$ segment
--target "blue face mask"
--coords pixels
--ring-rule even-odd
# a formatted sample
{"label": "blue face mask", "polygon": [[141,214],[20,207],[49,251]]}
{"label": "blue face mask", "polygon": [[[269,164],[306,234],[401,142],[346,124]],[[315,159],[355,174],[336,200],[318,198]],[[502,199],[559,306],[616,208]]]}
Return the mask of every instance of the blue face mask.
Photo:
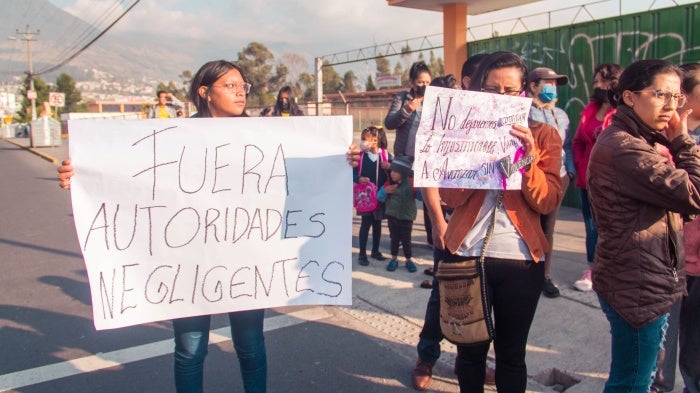
{"label": "blue face mask", "polygon": [[544,103],[548,103],[556,99],[557,97],[557,91],[555,86],[551,85],[543,85],[542,87],[542,91],[543,92],[539,93],[538,98]]}

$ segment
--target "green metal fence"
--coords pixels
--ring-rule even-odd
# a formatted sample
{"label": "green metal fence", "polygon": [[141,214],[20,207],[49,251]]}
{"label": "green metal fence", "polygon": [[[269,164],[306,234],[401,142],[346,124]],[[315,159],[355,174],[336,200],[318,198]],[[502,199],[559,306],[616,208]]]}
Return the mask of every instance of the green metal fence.
{"label": "green metal fence", "polygon": [[[598,63],[617,63],[624,67],[637,60],[657,58],[666,59],[678,64],[700,61],[700,3],[687,5],[615,17],[607,19],[515,35],[470,42],[468,46],[469,55],[505,50],[520,54],[531,67],[546,66],[569,76],[570,85],[558,88],[559,98],[558,105],[566,110],[571,120],[571,135],[575,132],[581,111],[592,93],[593,70]],[[565,205],[579,207],[578,193],[571,187],[564,200]]]}

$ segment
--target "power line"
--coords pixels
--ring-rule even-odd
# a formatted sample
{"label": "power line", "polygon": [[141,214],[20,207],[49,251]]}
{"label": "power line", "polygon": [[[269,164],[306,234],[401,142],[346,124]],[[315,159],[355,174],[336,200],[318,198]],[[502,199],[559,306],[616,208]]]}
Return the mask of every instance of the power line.
{"label": "power line", "polygon": [[36,75],[41,75],[55,70],[61,67],[69,62],[80,54],[88,48],[108,31],[120,20],[132,9],[141,1],[139,0],[135,0],[133,4],[130,6],[99,34],[85,45],[67,58],[59,63],[55,65],[37,72]]}

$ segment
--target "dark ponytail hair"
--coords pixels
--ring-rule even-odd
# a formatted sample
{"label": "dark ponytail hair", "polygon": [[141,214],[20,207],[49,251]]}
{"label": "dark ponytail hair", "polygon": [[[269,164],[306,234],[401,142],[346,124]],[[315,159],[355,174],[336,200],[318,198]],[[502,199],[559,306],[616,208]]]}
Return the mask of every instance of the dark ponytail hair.
{"label": "dark ponytail hair", "polygon": [[413,63],[409,71],[409,77],[411,81],[415,81],[422,72],[427,72],[431,77],[432,79],[432,75],[428,67],[424,61],[418,61],[414,63]]}
{"label": "dark ponytail hair", "polygon": [[679,67],[669,61],[660,59],[651,59],[647,60],[639,60],[627,66],[620,76],[618,81],[612,85],[608,93],[608,97],[612,106],[615,107],[625,104],[621,94],[625,91],[640,91],[653,84],[656,76],[660,74],[666,74],[673,73],[677,75],[682,79],[683,74]]}
{"label": "dark ponytail hair", "polygon": [[518,68],[521,72],[522,77],[521,78],[522,84],[519,89],[523,89],[527,84],[528,69],[523,59],[518,55],[512,52],[504,51],[498,51],[489,55],[481,61],[470,83],[470,90],[475,91],[481,91],[482,87],[490,72],[497,69],[512,67]]}
{"label": "dark ponytail hair", "polygon": [[189,97],[195,106],[197,111],[197,117],[211,117],[206,97],[201,97],[198,91],[201,86],[205,86],[209,89],[213,83],[226,73],[233,69],[239,70],[244,82],[248,82],[241,68],[229,61],[223,60],[217,60],[208,62],[202,65],[193,78],[190,87]]}

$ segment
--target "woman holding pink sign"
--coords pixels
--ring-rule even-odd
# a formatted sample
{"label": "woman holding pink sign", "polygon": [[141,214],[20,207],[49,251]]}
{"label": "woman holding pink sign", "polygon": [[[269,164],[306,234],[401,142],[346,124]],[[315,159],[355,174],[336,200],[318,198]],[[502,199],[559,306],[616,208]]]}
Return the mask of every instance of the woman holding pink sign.
{"label": "woman holding pink sign", "polygon": [[[519,156],[531,163],[522,169],[522,182],[520,190],[440,189],[442,200],[454,210],[445,234],[446,251],[444,261],[450,263],[483,258],[483,269],[488,301],[495,321],[493,332],[496,361],[496,386],[498,391],[511,392],[525,392],[527,381],[525,359],[527,339],[544,281],[544,263],[539,263],[550,248],[540,225],[540,216],[556,208],[562,190],[560,177],[562,142],[556,129],[546,124],[530,121],[527,127],[515,124],[509,133],[519,139],[522,145]],[[483,60],[472,80],[470,90],[519,97],[526,86],[528,71],[524,61],[516,54],[509,52],[495,52]],[[460,386],[460,392],[483,392],[486,361],[490,342],[459,346],[455,367]]]}

